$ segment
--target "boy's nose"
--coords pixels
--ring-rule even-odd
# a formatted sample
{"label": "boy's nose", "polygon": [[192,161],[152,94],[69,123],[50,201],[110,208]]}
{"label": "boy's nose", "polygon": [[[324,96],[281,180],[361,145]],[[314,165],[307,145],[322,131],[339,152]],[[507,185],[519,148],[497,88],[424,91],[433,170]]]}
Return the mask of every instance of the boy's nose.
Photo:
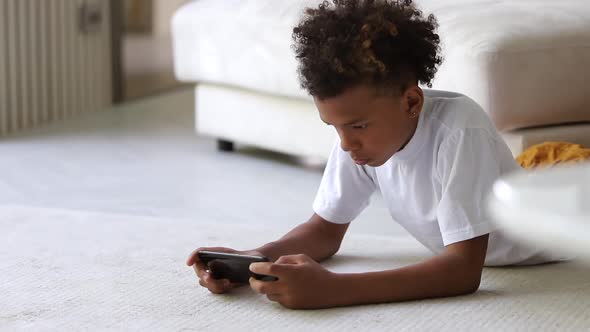
{"label": "boy's nose", "polygon": [[360,143],[359,145],[358,141],[354,141],[350,139],[343,137],[341,137],[341,147],[343,151],[348,152],[353,151],[357,151],[360,147]]}

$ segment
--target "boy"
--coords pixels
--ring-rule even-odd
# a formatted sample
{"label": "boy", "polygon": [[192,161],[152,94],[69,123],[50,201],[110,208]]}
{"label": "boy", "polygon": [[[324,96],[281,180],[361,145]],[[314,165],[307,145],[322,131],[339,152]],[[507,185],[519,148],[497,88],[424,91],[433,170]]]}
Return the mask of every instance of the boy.
{"label": "boy", "polygon": [[[556,259],[512,242],[494,228],[484,217],[484,198],[495,180],[501,175],[519,168],[506,145],[485,113],[475,102],[463,95],[440,91],[423,91],[417,84],[430,84],[441,61],[437,23],[432,14],[425,19],[410,1],[378,0],[333,0],[332,4],[325,1],[316,9],[309,9],[293,33],[302,87],[312,95],[323,121],[337,130],[339,140],[332,150],[313,207],[315,212],[309,221],[298,226],[280,239],[253,250],[237,251],[227,248],[199,248],[190,255],[186,264],[194,267],[200,284],[214,293],[223,293],[236,286],[227,280],[214,280],[195,254],[199,249],[268,256],[272,263],[255,263],[250,266],[252,272],[279,277],[277,281],[250,280],[251,288],[288,308],[317,308],[397,301],[468,294],[479,288],[483,265],[536,264]],[[337,252],[350,222],[368,205],[369,198],[375,190],[379,190],[394,219],[436,256],[419,263],[397,269],[369,273],[337,274],[324,269],[319,263]]]}

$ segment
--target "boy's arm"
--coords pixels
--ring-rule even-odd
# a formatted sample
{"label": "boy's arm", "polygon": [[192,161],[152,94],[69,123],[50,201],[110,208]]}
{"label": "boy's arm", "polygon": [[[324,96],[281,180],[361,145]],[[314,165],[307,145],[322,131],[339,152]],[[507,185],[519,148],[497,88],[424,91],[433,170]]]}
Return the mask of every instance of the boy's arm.
{"label": "boy's arm", "polygon": [[338,250],[345,234],[348,228],[349,224],[338,224],[327,221],[318,215],[314,213],[312,217],[306,222],[297,226],[277,241],[271,242],[255,250],[268,257],[271,261],[275,261],[281,256],[296,254],[305,254],[314,260],[320,262],[334,255]]}
{"label": "boy's arm", "polygon": [[475,292],[479,286],[488,244],[488,234],[476,238],[448,245],[443,253],[425,261],[398,269],[375,272],[361,273],[335,274],[335,280],[336,286],[334,290],[335,294],[341,294],[338,305],[346,305],[390,302],[460,295]]}

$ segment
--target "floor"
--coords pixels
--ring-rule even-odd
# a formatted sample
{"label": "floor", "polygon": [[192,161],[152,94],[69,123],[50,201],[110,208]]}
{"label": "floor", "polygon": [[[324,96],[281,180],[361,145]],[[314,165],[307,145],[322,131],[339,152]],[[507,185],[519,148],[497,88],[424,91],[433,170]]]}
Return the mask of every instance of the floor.
{"label": "floor", "polygon": [[[196,246],[224,244],[238,249],[251,248],[281,235],[280,228],[251,225],[233,225],[230,231],[214,225],[197,226],[191,221],[122,216],[71,211],[0,207],[0,327],[1,331],[303,331],[452,331],[590,331],[590,267],[571,263],[552,264],[523,268],[486,268],[479,291],[473,295],[420,301],[347,307],[322,310],[288,310],[245,286],[222,296],[213,295],[199,285],[193,270],[184,264],[187,256]],[[348,234],[337,255],[321,264],[334,273],[351,273],[394,269],[424,260],[431,255],[421,244],[408,236],[400,237]]]}
{"label": "floor", "polygon": [[[184,87],[151,97],[142,98],[99,112],[89,114],[0,139],[0,205],[20,205],[69,209],[202,220],[213,218],[221,223],[259,223],[296,225],[308,219],[312,212],[311,205],[322,175],[322,166],[300,159],[238,145],[236,153],[217,152],[214,139],[197,136],[194,131],[194,100],[193,89]],[[390,218],[380,197],[376,196],[373,203],[350,227],[351,232],[374,234],[397,234],[406,232]]]}

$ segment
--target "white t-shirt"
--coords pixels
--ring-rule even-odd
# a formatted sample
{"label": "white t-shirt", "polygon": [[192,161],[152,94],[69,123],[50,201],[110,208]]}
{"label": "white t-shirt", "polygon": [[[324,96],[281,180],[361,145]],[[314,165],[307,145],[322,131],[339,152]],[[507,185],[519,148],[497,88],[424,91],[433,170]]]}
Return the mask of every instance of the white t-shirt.
{"label": "white t-shirt", "polygon": [[485,265],[534,264],[558,259],[537,249],[518,245],[497,230],[496,225],[485,219],[485,199],[494,182],[500,175],[520,169],[507,146],[486,114],[476,102],[466,96],[445,91],[425,90],[425,100],[416,131],[407,145],[395,154],[382,166],[374,167],[356,165],[347,152],[341,149],[339,141],[335,144],[326,167],[313,207],[315,213],[328,221],[341,224],[348,223],[355,219],[369,203],[370,197],[375,191],[379,190],[393,218],[420,242],[434,253],[442,253],[444,246],[490,233]]}

